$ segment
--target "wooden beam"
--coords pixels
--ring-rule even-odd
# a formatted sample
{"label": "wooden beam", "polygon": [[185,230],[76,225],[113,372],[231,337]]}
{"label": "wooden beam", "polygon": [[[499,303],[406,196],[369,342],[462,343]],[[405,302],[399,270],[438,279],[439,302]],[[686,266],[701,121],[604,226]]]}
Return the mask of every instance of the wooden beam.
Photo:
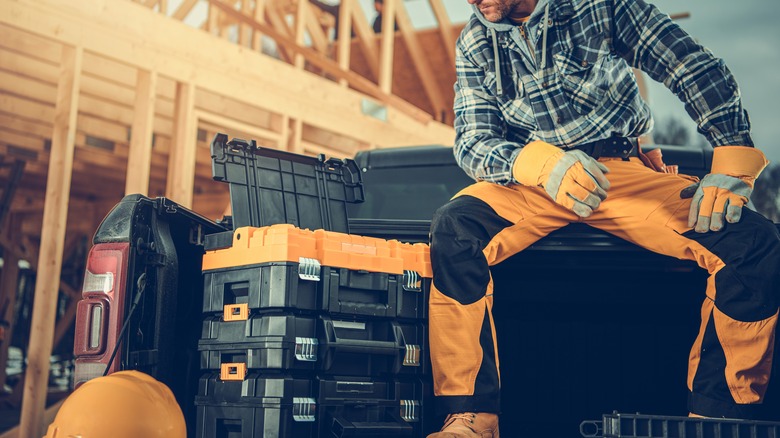
{"label": "wooden beam", "polygon": [[396,0],[384,0],[381,20],[382,28],[382,32],[380,41],[379,76],[378,84],[381,91],[387,94],[392,94],[392,83],[393,63],[395,32]]}
{"label": "wooden beam", "polygon": [[[352,23],[352,10],[355,6],[354,0],[341,0],[341,5],[339,11],[338,23],[337,58],[339,66],[345,72],[350,70],[351,45],[352,35],[351,37]],[[349,82],[343,78],[338,81],[343,87],[347,87]]]}
{"label": "wooden beam", "polygon": [[25,381],[20,428],[21,436],[36,437],[43,435],[43,417],[46,399],[53,336],[54,320],[56,313],[56,299],[62,262],[62,250],[67,222],[67,213],[75,144],[76,122],[83,51],[81,47],[63,46],[61,71],[57,95],[52,142],[41,236],[40,255],[37,272],[31,334],[28,352],[28,366]]}
{"label": "wooden beam", "polygon": [[[265,0],[255,0],[254,19],[258,22],[264,22],[265,10]],[[252,47],[254,50],[261,51],[262,49],[262,34],[259,30],[254,30],[252,40]]]}
{"label": "wooden beam", "polygon": [[[412,117],[421,122],[429,121],[432,117],[401,99],[386,92],[355,72],[343,72],[336,63],[309,48],[299,46],[295,41],[283,36],[270,27],[254,21],[251,17],[247,17],[232,8],[221,0],[210,0],[212,5],[219,7],[223,12],[234,17],[240,21],[246,22],[256,28],[260,29],[290,51],[303,54],[309,62],[337,78],[345,78],[357,90],[367,94],[385,103],[392,105]],[[392,71],[392,33],[390,39],[390,62],[387,63]]]}
{"label": "wooden beam", "polygon": [[188,208],[192,206],[196,155],[196,133],[197,127],[194,113],[195,87],[192,83],[179,83],[177,87],[176,110],[176,117],[174,123],[174,135],[172,147],[169,157],[166,196],[183,206]]}
{"label": "wooden beam", "polygon": [[[239,39],[238,41],[241,46],[248,47],[251,45],[252,28],[245,24],[239,24]],[[241,0],[241,9],[242,13],[248,16],[252,12],[251,5],[249,0]]]}
{"label": "wooden beam", "polygon": [[319,11],[319,8],[313,7],[308,0],[305,3],[305,26],[311,39],[312,45],[317,51],[323,54],[327,57],[330,57],[329,50],[329,42],[328,37],[325,33],[315,10]]}
{"label": "wooden beam", "polygon": [[155,95],[157,75],[154,71],[139,70],[136,90],[135,111],[131,134],[130,148],[129,152],[125,188],[125,194],[138,193],[148,196],[148,190],[152,150],[153,122],[155,110]]}
{"label": "wooden beam", "polygon": [[173,18],[177,20],[182,21],[189,13],[196,4],[197,4],[198,0],[184,0],[180,6],[177,9],[171,16]]}
{"label": "wooden beam", "polygon": [[208,6],[207,18],[204,23],[205,31],[213,35],[220,35],[219,26],[220,11],[209,1]]}
{"label": "wooden beam", "polygon": [[301,142],[302,138],[303,126],[301,119],[291,119],[290,122],[290,134],[288,140],[288,147],[287,149],[291,152],[299,154],[303,153]]}
{"label": "wooden beam", "polygon": [[379,77],[379,53],[376,42],[376,36],[368,22],[366,17],[357,3],[353,0],[353,7],[351,8],[352,18],[352,22],[358,41],[367,63],[369,70],[375,79]]}
{"label": "wooden beam", "polygon": [[[272,2],[266,10],[267,17],[269,22],[268,25],[272,30],[276,31],[277,35],[281,35],[290,40],[295,40],[287,22],[281,14],[275,2]],[[277,48],[279,57],[283,60],[289,63],[292,63],[294,58],[294,52],[288,50],[288,48],[279,44],[278,39],[268,35],[277,42]],[[255,30],[268,34],[266,31],[255,26]]]}
{"label": "wooden beam", "polygon": [[[295,30],[294,34],[295,42],[298,46],[304,47],[304,43],[306,23],[306,12],[309,5],[308,0],[297,0],[297,7],[295,17]],[[305,60],[303,54],[297,53],[295,57],[294,65],[300,69],[304,67]]]}
{"label": "wooden beam", "polygon": [[413,65],[423,86],[423,88],[436,114],[435,119],[442,120],[445,110],[445,102],[441,92],[440,85],[436,80],[435,74],[418,38],[410,18],[402,1],[396,5],[396,16],[399,29],[405,44],[411,57]]}
{"label": "wooden beam", "polygon": [[280,139],[279,133],[250,124],[241,122],[233,119],[216,114],[200,110],[195,110],[195,116],[197,120],[209,123],[228,130],[233,130],[253,136],[253,139],[267,139],[277,143]]}
{"label": "wooden beam", "polygon": [[455,45],[456,37],[453,33],[453,27],[443,3],[443,0],[429,0],[430,4],[438,23],[438,28],[440,32],[442,40],[450,67],[454,69],[455,63]]}
{"label": "wooden beam", "polygon": [[[89,53],[138,68],[155,69],[173,94],[173,80],[192,82],[199,88],[277,113],[303,119],[304,123],[336,131],[365,142],[386,146],[418,144],[449,143],[453,135],[452,128],[439,123],[430,123],[431,118],[417,109],[420,119],[394,105],[388,105],[386,119],[381,120],[361,112],[361,106],[367,97],[356,90],[342,88],[314,75],[298,72],[292,67],[217,39],[186,25],[174,23],[158,14],[152,14],[123,1],[101,3],[99,10],[85,3],[62,0],[17,0],[12,2],[0,2],[0,25],[63,44],[83,45]],[[344,74],[335,62],[323,58],[333,67],[333,71],[322,69],[337,79],[336,72]],[[147,30],[166,27],[164,35]],[[356,73],[356,81],[371,82]],[[256,29],[263,31],[272,27],[260,24]],[[215,62],[213,53],[219,53],[219,62]],[[285,81],[273,80],[281,76],[289,79]],[[139,37],[146,43],[138,45]],[[322,111],[323,106],[331,110]]]}

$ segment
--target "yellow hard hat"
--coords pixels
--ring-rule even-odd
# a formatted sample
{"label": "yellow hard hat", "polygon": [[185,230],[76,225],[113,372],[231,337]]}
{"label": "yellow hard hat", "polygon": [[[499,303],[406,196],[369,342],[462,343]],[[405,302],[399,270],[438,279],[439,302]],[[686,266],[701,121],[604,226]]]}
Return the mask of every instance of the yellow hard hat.
{"label": "yellow hard hat", "polygon": [[169,388],[149,375],[136,371],[123,371],[88,381],[76,390],[64,401],[53,422],[49,427],[45,438],[136,438],[140,437],[157,438],[186,438],[186,428],[182,412]]}

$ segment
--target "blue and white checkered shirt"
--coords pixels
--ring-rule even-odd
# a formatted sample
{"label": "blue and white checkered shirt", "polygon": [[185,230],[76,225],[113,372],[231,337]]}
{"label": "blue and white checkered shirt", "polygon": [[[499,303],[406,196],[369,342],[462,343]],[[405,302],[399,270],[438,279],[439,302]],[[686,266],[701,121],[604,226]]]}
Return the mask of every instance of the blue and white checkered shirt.
{"label": "blue and white checkered shirt", "polygon": [[455,120],[456,138],[454,152],[459,165],[474,178],[501,184],[517,183],[512,176],[512,165],[521,148],[531,140],[539,139],[565,148],[617,135],[637,137],[648,132],[653,124],[649,108],[641,98],[631,66],[641,69],[653,79],[663,83],[684,102],[686,110],[713,146],[728,145],[752,146],[748,116],[742,107],[739,90],[734,78],[723,62],[695,41],[665,14],[641,0],[541,0],[528,22],[519,26],[508,21],[489,23],[477,9],[459,36],[456,49]]}

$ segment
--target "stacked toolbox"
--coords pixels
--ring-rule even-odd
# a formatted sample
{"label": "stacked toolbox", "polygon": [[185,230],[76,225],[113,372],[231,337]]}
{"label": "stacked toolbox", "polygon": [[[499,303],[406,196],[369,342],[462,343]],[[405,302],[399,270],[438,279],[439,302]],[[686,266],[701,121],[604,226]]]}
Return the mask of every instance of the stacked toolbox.
{"label": "stacked toolbox", "polygon": [[[247,192],[260,209],[280,198],[285,205],[274,207],[276,211],[296,210],[290,224],[270,225],[255,218],[237,219],[237,224],[254,225],[236,228],[233,233],[210,238],[203,262],[204,285],[203,326],[199,348],[203,373],[198,388],[196,437],[423,437],[422,412],[429,409],[430,377],[426,351],[427,338],[425,321],[431,272],[427,245],[403,243],[319,229],[302,229],[313,216],[300,208],[298,192],[313,184],[290,184],[296,179],[283,175],[285,168],[305,174],[310,170],[302,160],[316,160],[272,151],[276,164],[266,161],[259,166],[246,160],[267,152],[255,146],[239,147],[217,135],[211,151],[227,169],[215,169],[215,176],[230,183],[234,215],[243,210],[236,205]],[[287,194],[273,198],[254,196],[261,190],[245,181],[268,182],[276,175],[282,175],[274,191]],[[316,222],[346,232],[346,216],[326,211]],[[331,209],[344,201],[318,193],[316,197]],[[355,178],[347,178],[346,191],[354,190]],[[229,168],[242,166],[253,170],[243,173]],[[235,175],[241,176],[241,187],[234,189]],[[341,171],[331,163],[327,170]],[[305,202],[318,202],[314,195]]]}

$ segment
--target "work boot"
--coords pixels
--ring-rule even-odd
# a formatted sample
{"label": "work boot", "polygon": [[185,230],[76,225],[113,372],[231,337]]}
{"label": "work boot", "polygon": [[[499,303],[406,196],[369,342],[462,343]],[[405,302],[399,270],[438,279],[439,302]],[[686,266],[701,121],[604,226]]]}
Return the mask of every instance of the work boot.
{"label": "work boot", "polygon": [[458,413],[447,416],[443,427],[440,432],[431,434],[426,438],[499,438],[498,415],[491,413]]}

